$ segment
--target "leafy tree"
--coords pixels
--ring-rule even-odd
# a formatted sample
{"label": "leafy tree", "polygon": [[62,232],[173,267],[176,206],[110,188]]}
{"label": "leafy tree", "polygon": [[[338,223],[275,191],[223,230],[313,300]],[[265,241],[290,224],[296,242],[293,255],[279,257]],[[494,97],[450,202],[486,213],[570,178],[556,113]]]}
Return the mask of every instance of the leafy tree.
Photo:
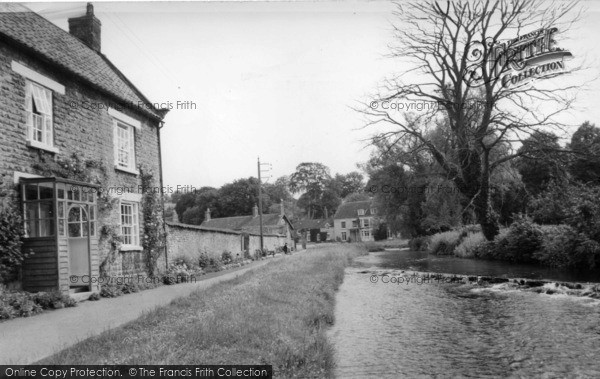
{"label": "leafy tree", "polygon": [[449,230],[461,224],[462,220],[462,215],[461,196],[452,182],[441,178],[430,180],[426,188],[425,195],[425,200],[422,205],[424,217],[422,224],[429,233],[434,233]]}
{"label": "leafy tree", "polygon": [[[226,184],[221,187],[218,192],[220,217],[242,216],[252,214],[253,207],[258,204],[258,179],[253,177],[243,179],[238,179],[231,183]],[[266,195],[263,199],[263,209],[268,209],[271,204],[271,200]]]}
{"label": "leafy tree", "polygon": [[570,142],[569,147],[575,154],[574,158],[569,168],[574,180],[585,183],[600,185],[600,129],[586,120],[573,135]]}
{"label": "leafy tree", "polygon": [[336,200],[334,195],[330,191],[324,196],[327,185],[331,183],[331,177],[329,168],[321,163],[311,162],[306,162],[298,165],[295,172],[290,176],[289,187],[292,193],[297,193],[304,192],[298,201],[298,205],[306,210],[309,218],[313,218],[322,217],[325,206],[335,204]]}
{"label": "leafy tree", "polygon": [[192,192],[187,192],[177,196],[178,199],[175,206],[175,210],[178,216],[178,220],[183,220],[183,215],[185,211],[189,208],[193,207],[195,204],[196,193]]}
{"label": "leafy tree", "polygon": [[524,141],[518,151],[520,155],[515,161],[516,166],[522,178],[522,180],[528,192],[534,196],[545,190],[550,182],[561,180],[565,177],[566,171],[563,152],[558,142],[558,137],[554,134],[537,131]]}
{"label": "leafy tree", "polygon": [[[387,140],[390,144],[405,143],[406,139],[414,139],[418,141],[409,152],[419,155],[426,152],[458,189],[472,207],[486,239],[491,240],[499,233],[498,221],[491,202],[491,177],[500,165],[522,155],[511,148],[510,141],[521,141],[541,126],[558,128],[562,126],[556,116],[570,108],[572,94],[570,89],[578,87],[578,83],[569,83],[565,86],[545,86],[543,81],[537,81],[528,86],[506,83],[504,74],[510,75],[510,65],[518,64],[510,42],[506,42],[503,59],[498,59],[498,44],[518,37],[517,33],[532,31],[542,26],[561,24],[574,7],[573,3],[545,3],[538,0],[482,0],[470,1],[457,0],[444,2],[434,1],[399,3],[397,15],[403,24],[394,27],[398,43],[392,47],[391,55],[402,60],[406,69],[399,77],[388,81],[377,100],[361,111],[370,118],[369,125],[380,123],[393,126],[393,130],[377,134],[376,141]],[[386,101],[401,102],[429,102],[436,105],[418,113],[412,112],[406,113],[375,106]],[[440,124],[447,124],[448,144],[454,146],[451,155],[445,152],[428,132]],[[494,157],[493,150],[503,144],[502,154]]]}
{"label": "leafy tree", "polygon": [[333,182],[331,186],[333,190],[335,190],[340,198],[345,198],[349,195],[353,193],[359,193],[364,191],[364,177],[360,172],[354,171],[344,175],[340,174],[336,174],[332,181]]}

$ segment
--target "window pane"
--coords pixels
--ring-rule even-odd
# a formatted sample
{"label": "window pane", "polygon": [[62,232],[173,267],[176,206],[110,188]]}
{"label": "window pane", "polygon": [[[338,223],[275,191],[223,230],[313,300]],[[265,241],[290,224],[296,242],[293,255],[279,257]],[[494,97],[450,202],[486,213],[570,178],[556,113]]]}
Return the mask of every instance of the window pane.
{"label": "window pane", "polygon": [[25,203],[25,218],[29,220],[35,220],[39,218],[38,205],[37,203]]}
{"label": "window pane", "polygon": [[81,226],[82,230],[82,236],[86,236],[87,238],[88,234],[88,227],[87,222],[82,222]]}
{"label": "window pane", "polygon": [[83,207],[79,209],[81,209],[81,221],[87,221],[87,219],[88,219],[86,210]]}
{"label": "window pane", "polygon": [[73,195],[73,200],[78,201],[80,201],[80,189],[78,188],[74,190]]}
{"label": "window pane", "polygon": [[97,223],[93,222],[90,222],[90,236],[94,236],[96,235],[95,230],[95,224]]}
{"label": "window pane", "polygon": [[37,221],[35,220],[31,220],[27,222],[26,223],[26,232],[28,237],[38,237],[39,234],[38,231]]}
{"label": "window pane", "polygon": [[63,220],[59,220],[58,223],[58,229],[60,237],[65,235],[65,221]]}
{"label": "window pane", "polygon": [[35,184],[26,184],[25,187],[25,200],[37,200],[38,198],[38,192],[37,185]]}
{"label": "window pane", "polygon": [[40,183],[39,186],[39,191],[40,199],[53,199],[54,197],[54,193],[53,184],[51,183]]}
{"label": "window pane", "polygon": [[65,202],[63,201],[59,201],[58,204],[58,218],[63,219],[61,218],[65,218]]}
{"label": "window pane", "polygon": [[54,217],[53,204],[50,202],[41,202],[39,203],[40,211],[39,218],[52,218]]}
{"label": "window pane", "polygon": [[65,185],[62,183],[58,183],[56,184],[57,194],[57,198],[62,199],[64,199],[65,195]]}
{"label": "window pane", "polygon": [[52,219],[44,219],[39,221],[40,231],[40,235],[38,236],[42,237],[53,236],[54,234],[54,220]]}
{"label": "window pane", "polygon": [[77,222],[81,220],[80,209],[79,207],[74,207],[69,211],[68,220],[70,222]]}
{"label": "window pane", "polygon": [[81,228],[80,223],[69,223],[68,227],[69,233],[69,237],[80,237],[81,235]]}
{"label": "window pane", "polygon": [[90,212],[90,220],[95,220],[95,206],[90,206],[89,210]]}

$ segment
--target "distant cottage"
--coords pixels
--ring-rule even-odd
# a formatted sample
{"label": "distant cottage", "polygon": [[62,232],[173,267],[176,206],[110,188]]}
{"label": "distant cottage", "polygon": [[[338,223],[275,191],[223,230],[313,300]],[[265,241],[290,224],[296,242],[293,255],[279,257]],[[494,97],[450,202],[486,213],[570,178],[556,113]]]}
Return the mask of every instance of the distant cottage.
{"label": "distant cottage", "polygon": [[374,231],[380,226],[381,218],[377,208],[371,200],[347,202],[339,206],[334,216],[334,235],[336,240],[352,242],[365,241],[374,241]]}
{"label": "distant cottage", "polygon": [[[205,211],[205,219],[200,226],[208,228],[237,231],[256,234],[260,233],[260,220],[258,208],[255,204],[253,208],[253,215],[218,218],[211,218],[210,208]],[[285,214],[282,202],[280,208],[280,213],[266,214],[262,214],[263,234],[274,234],[284,236],[288,246],[292,246],[292,232],[294,228],[292,224]],[[242,246],[243,251],[247,250],[248,246]]]}
{"label": "distant cottage", "polygon": [[[22,5],[6,3],[0,5],[0,203],[6,208],[12,204],[22,211],[26,234],[23,250],[35,253],[26,259],[22,268],[22,288],[29,291],[59,290],[65,293],[99,291],[98,284],[89,278],[99,277],[101,264],[109,275],[121,275],[145,272],[147,257],[142,245],[144,229],[140,166],[154,173],[153,187],[161,188],[160,131],[166,111],[149,106],[150,102],[101,52],[101,22],[95,17],[93,6],[88,3],[86,13],[80,17],[69,19],[70,34]],[[106,218],[100,220],[99,193],[110,193],[115,201]],[[48,174],[50,166],[63,162],[62,172],[73,173],[74,177],[60,177]],[[106,239],[114,233],[122,240],[116,253]]]}
{"label": "distant cottage", "polygon": [[306,220],[294,221],[294,227],[299,237],[304,238],[308,242],[325,242],[333,239],[333,219],[310,219]]}

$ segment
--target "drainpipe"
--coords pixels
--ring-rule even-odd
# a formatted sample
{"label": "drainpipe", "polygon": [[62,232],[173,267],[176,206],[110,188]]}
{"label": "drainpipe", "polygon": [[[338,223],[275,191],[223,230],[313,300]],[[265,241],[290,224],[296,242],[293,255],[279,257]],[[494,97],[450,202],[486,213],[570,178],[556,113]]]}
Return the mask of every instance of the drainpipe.
{"label": "drainpipe", "polygon": [[164,188],[163,179],[162,159],[161,144],[160,131],[164,125],[164,121],[161,120],[157,129],[158,152],[159,158],[159,168],[161,195],[161,203],[163,222],[164,244],[164,250],[166,269],[168,270],[169,266],[168,259],[167,232],[166,226],[165,213],[164,197],[163,188]]}

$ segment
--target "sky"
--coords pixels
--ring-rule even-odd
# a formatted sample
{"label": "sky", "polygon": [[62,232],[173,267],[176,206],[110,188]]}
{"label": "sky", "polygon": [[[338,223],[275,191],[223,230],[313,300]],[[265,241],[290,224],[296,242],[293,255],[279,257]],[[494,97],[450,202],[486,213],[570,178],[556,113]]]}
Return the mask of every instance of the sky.
{"label": "sky", "polygon": [[[283,175],[290,175],[300,162],[320,162],[329,167],[333,173],[348,173],[367,160],[371,150],[366,141],[374,130],[365,127],[365,117],[351,108],[367,102],[385,79],[406,69],[403,63],[384,57],[393,39],[392,29],[394,4],[386,1],[299,1],[292,2],[94,2],[95,13],[102,23],[102,52],[154,103],[170,103],[173,108],[166,116],[162,136],[164,184],[170,186],[184,185],[217,187],[237,179],[257,175],[257,158],[270,165],[263,175],[271,182]],[[560,43],[578,59],[583,59],[591,67],[590,78],[597,70],[600,53],[600,2],[586,0],[583,4],[587,9],[576,30]],[[25,3],[29,7],[67,31],[67,18],[84,15],[86,3]],[[600,84],[595,82],[583,91],[570,116],[574,124],[589,120],[600,124]]]}

